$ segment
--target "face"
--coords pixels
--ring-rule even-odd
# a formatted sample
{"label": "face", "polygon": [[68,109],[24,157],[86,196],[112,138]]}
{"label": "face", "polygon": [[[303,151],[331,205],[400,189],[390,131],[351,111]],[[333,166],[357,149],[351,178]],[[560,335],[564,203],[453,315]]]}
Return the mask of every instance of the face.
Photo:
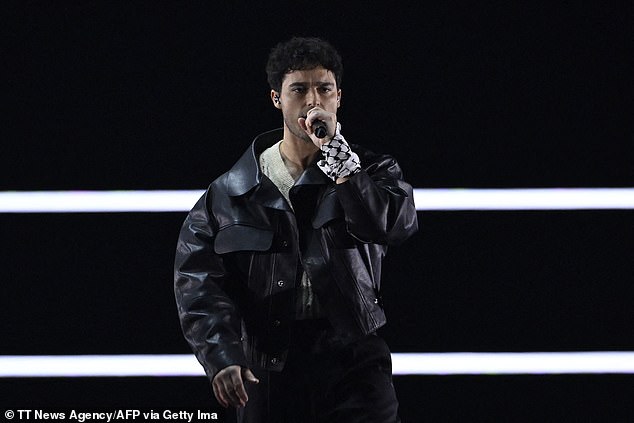
{"label": "face", "polygon": [[[276,107],[282,110],[285,129],[296,137],[308,142],[312,143],[310,138],[301,127],[298,122],[299,117],[306,117],[307,111],[315,107],[319,107],[331,113],[336,113],[340,103],[341,90],[337,88],[335,76],[332,72],[321,67],[315,69],[291,71],[284,76],[280,94],[272,90],[271,97]],[[275,100],[277,95],[279,95],[279,101]]]}

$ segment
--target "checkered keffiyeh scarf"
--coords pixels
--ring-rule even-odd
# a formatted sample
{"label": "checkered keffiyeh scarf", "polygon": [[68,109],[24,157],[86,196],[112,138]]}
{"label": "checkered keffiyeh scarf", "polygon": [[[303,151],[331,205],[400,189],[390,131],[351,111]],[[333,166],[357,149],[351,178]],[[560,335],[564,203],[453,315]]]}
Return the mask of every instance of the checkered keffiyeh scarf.
{"label": "checkered keffiyeh scarf", "polygon": [[317,166],[329,177],[335,181],[339,178],[347,177],[359,172],[361,168],[359,158],[357,154],[351,151],[350,147],[340,132],[341,128],[341,124],[337,123],[335,136],[331,140],[320,147],[322,152],[323,158],[317,162]]}

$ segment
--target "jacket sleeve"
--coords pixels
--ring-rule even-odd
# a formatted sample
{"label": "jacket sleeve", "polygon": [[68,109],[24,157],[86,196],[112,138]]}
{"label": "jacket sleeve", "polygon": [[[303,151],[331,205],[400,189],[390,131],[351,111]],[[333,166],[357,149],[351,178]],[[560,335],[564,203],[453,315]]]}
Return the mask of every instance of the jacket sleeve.
{"label": "jacket sleeve", "polygon": [[181,229],[176,250],[174,276],[174,290],[181,326],[185,337],[211,381],[218,371],[230,365],[247,366],[241,343],[241,320],[234,304],[223,288],[230,282],[231,275],[227,271],[222,257],[214,252],[213,245],[215,234],[214,223],[209,214],[208,207],[208,199],[211,195],[211,191],[207,191],[189,213]]}
{"label": "jacket sleeve", "polygon": [[343,183],[337,185],[337,196],[344,210],[347,228],[350,234],[362,242],[392,245],[399,245],[418,230],[417,217],[412,186],[402,180],[402,171],[394,158],[386,155],[381,156],[365,154],[361,160],[362,170]]}

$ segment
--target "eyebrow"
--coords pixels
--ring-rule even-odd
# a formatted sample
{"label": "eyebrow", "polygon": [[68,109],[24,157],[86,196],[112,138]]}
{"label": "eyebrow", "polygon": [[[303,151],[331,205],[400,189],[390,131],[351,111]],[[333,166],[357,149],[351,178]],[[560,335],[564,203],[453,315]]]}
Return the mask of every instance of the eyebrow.
{"label": "eyebrow", "polygon": [[[332,86],[336,85],[332,82],[324,81],[317,81],[312,85],[321,86]],[[307,82],[294,82],[290,84],[289,83],[289,87],[302,86],[306,86],[310,84]]]}

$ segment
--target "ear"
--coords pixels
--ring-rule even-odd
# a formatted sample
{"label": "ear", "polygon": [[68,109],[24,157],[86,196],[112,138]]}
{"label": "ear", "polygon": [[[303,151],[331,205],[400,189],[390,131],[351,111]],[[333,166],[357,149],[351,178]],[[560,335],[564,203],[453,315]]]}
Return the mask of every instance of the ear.
{"label": "ear", "polygon": [[340,88],[337,92],[337,108],[339,108],[341,104],[340,105],[341,99],[342,92]]}
{"label": "ear", "polygon": [[277,91],[273,90],[271,90],[270,96],[275,108],[281,109],[280,95]]}

